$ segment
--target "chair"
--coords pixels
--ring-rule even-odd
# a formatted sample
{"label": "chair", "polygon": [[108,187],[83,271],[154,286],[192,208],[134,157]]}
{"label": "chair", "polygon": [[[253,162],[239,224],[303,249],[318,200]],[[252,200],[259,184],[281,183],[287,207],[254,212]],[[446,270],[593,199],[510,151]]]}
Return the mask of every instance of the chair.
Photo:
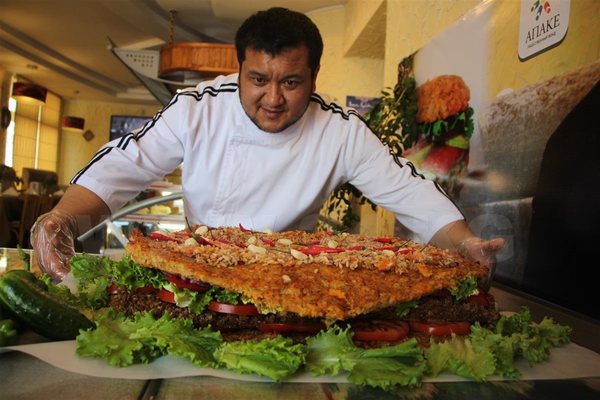
{"label": "chair", "polygon": [[44,214],[50,211],[54,206],[56,202],[55,200],[52,196],[48,195],[43,195],[41,196],[40,197],[39,214],[40,215]]}
{"label": "chair", "polygon": [[33,194],[22,193],[23,207],[20,221],[14,221],[11,225],[11,229],[17,238],[17,244],[24,248],[30,248],[30,243],[29,232],[31,228],[40,214],[40,196]]}

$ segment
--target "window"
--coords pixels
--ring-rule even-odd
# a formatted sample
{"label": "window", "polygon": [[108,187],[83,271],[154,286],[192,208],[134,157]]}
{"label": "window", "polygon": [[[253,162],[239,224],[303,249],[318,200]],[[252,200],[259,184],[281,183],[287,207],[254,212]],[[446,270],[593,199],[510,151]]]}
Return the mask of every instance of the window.
{"label": "window", "polygon": [[10,99],[9,107],[14,113],[14,123],[7,131],[5,158],[4,163],[14,168],[18,175],[21,175],[23,168],[33,168],[57,172],[58,143],[61,100],[59,96],[48,92],[45,105],[41,106],[20,102]]}

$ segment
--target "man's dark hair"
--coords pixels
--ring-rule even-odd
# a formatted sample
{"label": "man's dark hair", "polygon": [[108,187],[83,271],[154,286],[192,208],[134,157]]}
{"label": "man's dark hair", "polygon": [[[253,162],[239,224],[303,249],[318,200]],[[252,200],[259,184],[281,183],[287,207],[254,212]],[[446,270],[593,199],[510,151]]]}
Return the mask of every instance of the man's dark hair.
{"label": "man's dark hair", "polygon": [[246,48],[264,51],[269,54],[275,56],[287,49],[294,48],[304,45],[308,48],[310,70],[314,73],[319,65],[323,49],[323,42],[319,31],[315,24],[304,14],[284,8],[275,7],[264,11],[259,11],[245,20],[237,32],[235,39],[238,60],[240,67],[245,59],[245,52]]}

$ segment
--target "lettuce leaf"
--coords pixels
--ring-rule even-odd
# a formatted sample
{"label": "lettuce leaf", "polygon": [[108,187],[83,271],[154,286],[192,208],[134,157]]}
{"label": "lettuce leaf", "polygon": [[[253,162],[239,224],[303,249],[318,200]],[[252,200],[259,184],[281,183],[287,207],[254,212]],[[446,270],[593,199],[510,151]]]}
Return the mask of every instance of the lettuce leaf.
{"label": "lettuce leaf", "polygon": [[469,276],[469,277],[461,281],[457,281],[456,287],[450,289],[452,296],[458,301],[465,299],[470,296],[478,293],[477,280],[473,276]]}
{"label": "lettuce leaf", "polygon": [[288,377],[294,373],[304,362],[306,354],[306,347],[301,344],[294,345],[291,339],[278,336],[274,338],[224,343],[215,351],[214,355],[219,362],[227,368],[242,374],[255,373],[269,377],[275,381],[279,381]]}
{"label": "lettuce leaf", "polygon": [[514,364],[516,359],[523,357],[532,364],[548,360],[551,349],[568,343],[571,332],[571,328],[557,324],[549,318],[545,318],[538,324],[533,324],[529,309],[523,307],[520,312],[507,316],[502,316],[493,330],[487,329],[475,323],[471,328],[471,334],[465,338],[453,338],[439,343],[432,341],[429,348],[425,352],[429,372],[434,376],[445,370],[450,371],[464,377],[482,381],[493,375],[498,375],[510,378],[519,378],[521,374]]}
{"label": "lettuce leaf", "polygon": [[353,383],[378,387],[388,390],[398,386],[416,386],[420,384],[426,368],[422,350],[418,347],[415,339],[410,339],[399,344],[382,348],[370,349],[363,349],[354,345],[350,328],[342,329],[335,326],[307,340],[308,352],[306,360],[306,367],[308,371],[317,376],[326,374],[337,375],[342,372],[349,372],[348,380]]}
{"label": "lettuce leaf", "polygon": [[127,256],[115,261],[105,257],[101,257],[83,253],[74,256],[70,261],[71,270],[78,283],[77,294],[82,304],[95,309],[103,307],[108,303],[108,296],[107,289],[113,282],[130,290],[148,286],[160,288],[168,282],[160,271],[148,268],[144,268],[134,262]]}
{"label": "lettuce leaf", "polygon": [[212,331],[208,328],[200,330],[194,329],[191,319],[174,318],[168,313],[163,314],[159,319],[155,319],[150,312],[137,314],[132,318],[128,318],[124,315],[110,310],[102,310],[96,317],[96,330],[81,331],[76,339],[77,345],[77,354],[84,357],[102,358],[112,365],[123,367],[139,363],[148,363],[156,358],[167,354],[188,359],[196,365],[203,367],[218,367],[213,353],[222,342],[220,333]]}

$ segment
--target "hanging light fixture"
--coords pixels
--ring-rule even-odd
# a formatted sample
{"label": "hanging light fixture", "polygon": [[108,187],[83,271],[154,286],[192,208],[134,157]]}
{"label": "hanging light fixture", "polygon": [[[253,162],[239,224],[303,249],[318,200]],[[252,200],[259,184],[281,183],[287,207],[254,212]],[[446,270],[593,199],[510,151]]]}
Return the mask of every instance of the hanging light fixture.
{"label": "hanging light fixture", "polygon": [[175,10],[171,10],[169,24],[169,43],[160,49],[159,78],[169,80],[182,82],[186,80],[195,78],[204,79],[212,78],[222,74],[230,74],[238,71],[238,65],[235,47],[233,44],[223,43],[197,42],[186,42],[174,43],[173,38]]}
{"label": "hanging light fixture", "polygon": [[32,83],[26,82],[13,82],[12,97],[19,102],[37,105],[44,105],[46,100],[47,89],[41,86]]}
{"label": "hanging light fixture", "polygon": [[85,123],[85,119],[80,117],[68,116],[64,116],[62,119],[61,126],[63,130],[75,132],[83,132]]}

